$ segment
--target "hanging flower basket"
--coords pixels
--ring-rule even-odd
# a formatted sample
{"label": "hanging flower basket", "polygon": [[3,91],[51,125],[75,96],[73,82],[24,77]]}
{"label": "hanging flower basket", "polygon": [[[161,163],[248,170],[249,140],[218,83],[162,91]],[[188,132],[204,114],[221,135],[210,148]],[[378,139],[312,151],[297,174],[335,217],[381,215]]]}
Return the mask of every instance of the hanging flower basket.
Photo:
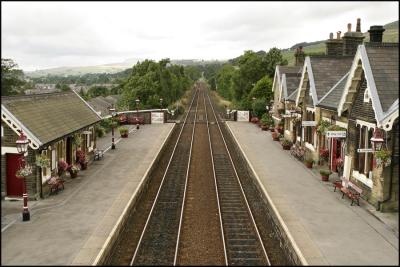
{"label": "hanging flower basket", "polygon": [[39,155],[37,156],[36,157],[36,166],[43,168],[48,168],[50,165],[50,159],[47,157],[43,155]]}
{"label": "hanging flower basket", "polygon": [[386,149],[381,149],[383,150],[377,151],[375,153],[376,161],[376,165],[379,167],[386,167],[390,166],[391,162],[391,151],[390,151]]}
{"label": "hanging flower basket", "polygon": [[75,134],[73,137],[73,144],[78,147],[80,147],[82,142],[82,138],[81,138],[80,134]]}
{"label": "hanging flower basket", "polygon": [[25,178],[32,174],[32,167],[30,165],[26,164],[25,167],[21,168],[18,170],[17,170],[16,174],[15,174],[17,178],[21,178],[19,179]]}

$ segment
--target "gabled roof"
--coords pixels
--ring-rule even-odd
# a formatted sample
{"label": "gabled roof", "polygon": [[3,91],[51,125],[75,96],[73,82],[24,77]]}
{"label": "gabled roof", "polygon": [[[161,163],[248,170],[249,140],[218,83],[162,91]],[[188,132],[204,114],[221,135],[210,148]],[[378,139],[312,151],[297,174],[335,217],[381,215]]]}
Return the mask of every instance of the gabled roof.
{"label": "gabled roof", "polygon": [[306,73],[310,84],[310,94],[312,97],[313,103],[312,103],[315,107],[322,97],[326,95],[338,82],[349,70],[351,66],[353,58],[352,56],[322,56],[307,56],[305,60],[303,74],[299,85],[299,89],[297,93],[296,104],[297,106],[299,104],[301,95],[305,89],[305,86],[303,84]]}
{"label": "gabled roof", "polygon": [[337,111],[338,105],[346,83],[349,73],[348,71],[338,82],[338,83],[333,86],[330,91],[321,98],[318,103],[317,106]]}
{"label": "gabled roof", "polygon": [[102,118],[74,91],[45,94],[20,96],[2,97],[2,114],[6,115],[1,119],[8,124],[14,124],[24,131],[28,138],[34,141],[36,145],[31,148],[37,149],[41,145],[45,144],[93,124],[97,122]]}
{"label": "gabled roof", "polygon": [[[273,92],[276,87],[279,91],[278,93],[279,97],[279,101],[282,99],[286,99],[288,95],[292,93],[297,87],[298,83],[295,86],[296,80],[295,82],[297,76],[300,77],[301,75],[301,71],[303,66],[283,66],[277,65],[275,69],[274,81],[273,82],[272,90]],[[300,78],[297,79],[300,81]]]}
{"label": "gabled roof", "polygon": [[399,109],[399,64],[398,43],[368,43],[359,45],[350,71],[349,77],[344,88],[338,108],[339,117],[353,102],[355,97],[356,89],[360,79],[361,69],[363,70],[367,83],[367,92],[372,102],[372,106],[374,111],[378,127],[383,127],[386,131],[391,130],[394,120],[398,117]]}
{"label": "gabled roof", "polygon": [[298,89],[297,89],[291,93],[287,98],[288,101],[295,102],[296,100],[297,93]]}
{"label": "gabled roof", "polygon": [[97,96],[99,97],[92,98],[86,101],[96,112],[100,112],[100,115],[103,117],[107,115],[109,115],[109,108],[113,105],[109,102],[107,102],[103,96]]}

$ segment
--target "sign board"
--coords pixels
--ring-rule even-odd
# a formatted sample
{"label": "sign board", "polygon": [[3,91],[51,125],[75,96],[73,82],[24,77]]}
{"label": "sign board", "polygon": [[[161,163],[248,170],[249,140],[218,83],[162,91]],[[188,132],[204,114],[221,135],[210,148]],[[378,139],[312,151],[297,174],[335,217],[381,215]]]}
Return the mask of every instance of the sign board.
{"label": "sign board", "polygon": [[363,149],[357,149],[358,154],[359,153],[363,153],[374,152],[372,148],[365,148]]}
{"label": "sign board", "polygon": [[164,113],[162,112],[151,112],[151,123],[164,123]]}
{"label": "sign board", "polygon": [[317,122],[315,121],[302,121],[302,126],[306,127],[307,126],[316,126],[317,124]]}
{"label": "sign board", "polygon": [[287,118],[295,117],[291,114],[283,114],[282,117]]}
{"label": "sign board", "polygon": [[239,111],[238,109],[237,114],[237,121],[244,121],[249,122],[249,111]]}
{"label": "sign board", "polygon": [[326,133],[326,137],[331,138],[345,138],[346,136],[346,131],[327,131]]}

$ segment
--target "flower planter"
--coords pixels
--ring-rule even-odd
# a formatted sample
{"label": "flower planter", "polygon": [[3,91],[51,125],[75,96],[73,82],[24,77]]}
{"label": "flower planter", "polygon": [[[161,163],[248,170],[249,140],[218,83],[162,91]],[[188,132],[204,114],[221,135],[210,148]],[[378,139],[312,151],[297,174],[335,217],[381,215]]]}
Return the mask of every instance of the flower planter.
{"label": "flower planter", "polygon": [[87,162],[83,163],[80,163],[81,169],[82,170],[86,170],[87,168]]}
{"label": "flower planter", "polygon": [[283,132],[283,128],[279,128],[277,129],[280,134],[283,134],[284,130]]}
{"label": "flower planter", "polygon": [[76,178],[78,176],[78,172],[70,172],[70,177],[72,178]]}
{"label": "flower planter", "polygon": [[310,169],[312,168],[313,164],[312,162],[305,162],[306,167]]}
{"label": "flower planter", "polygon": [[324,181],[329,181],[329,176],[323,175],[321,175],[321,180]]}
{"label": "flower planter", "polygon": [[290,150],[291,145],[282,145],[284,151],[285,150]]}
{"label": "flower planter", "polygon": [[124,138],[128,138],[128,133],[124,133],[126,134],[121,134],[121,137]]}
{"label": "flower planter", "polygon": [[261,128],[263,131],[267,131],[269,127],[266,125],[262,125]]}

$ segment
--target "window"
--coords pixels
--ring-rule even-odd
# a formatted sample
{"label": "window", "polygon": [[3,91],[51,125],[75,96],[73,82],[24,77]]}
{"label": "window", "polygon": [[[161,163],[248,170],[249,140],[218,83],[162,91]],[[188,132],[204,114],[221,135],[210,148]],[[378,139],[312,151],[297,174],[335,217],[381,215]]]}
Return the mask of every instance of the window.
{"label": "window", "polygon": [[[305,129],[305,141],[309,143],[310,144],[314,145],[314,135],[315,127],[310,126],[306,126]],[[315,115],[313,112],[309,111],[307,111],[306,116],[306,121],[315,121]]]}
{"label": "window", "polygon": [[[367,178],[369,174],[369,173],[372,169],[373,155],[371,152],[356,152],[357,153],[356,155],[357,159],[356,160],[358,164],[356,164],[355,168],[359,173],[364,174]],[[373,129],[368,129],[368,127],[359,125],[357,129],[359,133],[358,140],[358,148],[362,149],[371,148],[372,148],[372,146],[370,140],[373,134]]]}

